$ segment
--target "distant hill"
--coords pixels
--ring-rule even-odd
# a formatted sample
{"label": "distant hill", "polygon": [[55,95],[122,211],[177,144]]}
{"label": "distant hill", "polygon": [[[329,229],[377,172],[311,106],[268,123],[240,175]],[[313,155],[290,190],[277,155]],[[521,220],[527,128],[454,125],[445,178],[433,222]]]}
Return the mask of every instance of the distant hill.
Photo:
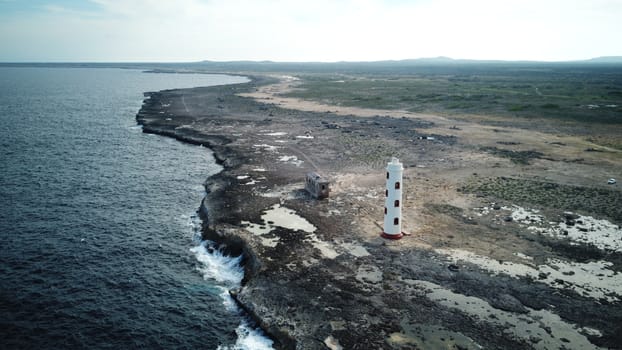
{"label": "distant hill", "polygon": [[457,65],[484,65],[488,64],[501,65],[544,65],[593,64],[622,64],[622,56],[613,56],[599,57],[585,60],[565,61],[535,61],[523,60],[519,61],[495,60],[456,59],[443,56],[431,57],[411,59],[395,60],[367,61],[349,61],[327,62],[284,62],[264,60],[265,61],[251,61],[247,60],[235,61],[212,61],[208,60],[197,62],[194,64],[216,67],[260,67],[264,68],[273,67],[314,67],[318,68],[359,67],[387,67],[391,66],[395,67],[418,66]]}
{"label": "distant hill", "polygon": [[527,63],[560,64],[577,63],[616,63],[614,64],[622,63],[622,56],[606,56],[593,58],[584,60],[564,61],[532,61],[524,60],[518,61],[496,60],[483,60],[461,59],[457,59],[441,56],[440,57],[411,59],[400,61],[399,62],[421,63],[440,64],[472,64],[495,63],[507,63],[505,64],[520,63],[524,64]]}
{"label": "distant hill", "polygon": [[466,64],[497,63],[513,64],[514,63],[547,63],[551,64],[564,63],[622,63],[622,56],[605,56],[582,60],[560,61],[513,60],[488,60],[466,59],[456,59],[444,56],[426,57],[410,59],[394,60],[362,61],[347,61],[325,62],[310,61],[304,62],[271,61],[269,60],[255,61],[249,60],[227,61],[218,61],[206,60],[195,63],[202,64],[225,65],[243,65],[247,64],[262,65],[276,65],[280,64],[293,65],[301,64],[328,65],[351,64]]}
{"label": "distant hill", "polygon": [[618,64],[618,63],[622,64],[622,56],[602,56],[604,57],[591,58],[593,59],[586,60],[583,62],[596,63],[614,63]]}

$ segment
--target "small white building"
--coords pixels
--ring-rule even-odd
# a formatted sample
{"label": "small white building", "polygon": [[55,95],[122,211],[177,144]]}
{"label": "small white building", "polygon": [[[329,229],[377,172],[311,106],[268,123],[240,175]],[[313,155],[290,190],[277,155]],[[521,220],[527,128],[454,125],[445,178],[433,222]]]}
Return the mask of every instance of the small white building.
{"label": "small white building", "polygon": [[399,239],[404,235],[401,228],[402,222],[402,191],[403,167],[397,158],[393,157],[387,166],[386,181],[386,189],[385,193],[386,197],[384,211],[384,223],[382,237],[390,239]]}

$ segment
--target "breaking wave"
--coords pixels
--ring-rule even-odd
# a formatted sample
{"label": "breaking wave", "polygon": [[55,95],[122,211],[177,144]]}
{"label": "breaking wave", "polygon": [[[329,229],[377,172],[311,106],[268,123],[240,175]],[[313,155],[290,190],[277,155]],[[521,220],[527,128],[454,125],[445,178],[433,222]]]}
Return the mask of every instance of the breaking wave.
{"label": "breaking wave", "polygon": [[[243,312],[238,306],[230,295],[228,290],[240,288],[244,274],[244,270],[241,265],[242,255],[236,257],[227,255],[218,247],[216,243],[208,240],[202,240],[200,232],[201,222],[196,215],[191,217],[194,234],[193,239],[196,245],[190,249],[199,263],[197,269],[202,275],[205,280],[209,280],[216,283],[221,291],[220,295],[222,299],[223,305],[227,310],[233,313],[243,314]],[[258,327],[245,315],[244,315],[240,324],[235,331],[237,335],[236,343],[232,345],[220,345],[217,350],[273,350],[273,341],[267,337],[263,331]]]}

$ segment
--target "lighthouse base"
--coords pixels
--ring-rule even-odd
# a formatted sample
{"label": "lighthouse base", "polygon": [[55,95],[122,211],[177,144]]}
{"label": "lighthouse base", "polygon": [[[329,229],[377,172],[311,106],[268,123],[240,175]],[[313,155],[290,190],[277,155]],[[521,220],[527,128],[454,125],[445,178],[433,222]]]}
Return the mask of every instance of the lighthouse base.
{"label": "lighthouse base", "polygon": [[392,234],[390,234],[383,232],[381,233],[381,237],[382,237],[386,239],[398,240],[401,239],[404,235],[404,233]]}

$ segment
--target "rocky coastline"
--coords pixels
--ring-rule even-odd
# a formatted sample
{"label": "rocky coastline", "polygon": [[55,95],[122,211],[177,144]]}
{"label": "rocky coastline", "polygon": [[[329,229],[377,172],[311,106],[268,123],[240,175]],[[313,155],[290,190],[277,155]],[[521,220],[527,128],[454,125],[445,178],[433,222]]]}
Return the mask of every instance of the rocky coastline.
{"label": "rocky coastline", "polygon": [[[586,246],[579,259],[573,245],[542,235],[530,235],[518,219],[511,220],[513,203],[493,195],[476,194],[478,181],[514,173],[519,169],[530,175],[539,172],[538,162],[562,162],[547,152],[548,159],[530,159],[519,165],[473,146],[452,132],[466,128],[442,129],[443,121],[397,113],[366,116],[330,111],[313,111],[280,107],[278,97],[261,101],[244,95],[287,79],[254,75],[249,83],[145,93],[145,99],[136,119],[144,131],[211,148],[223,171],[205,181],[206,195],[198,209],[204,224],[203,237],[219,242],[230,254],[244,254],[245,277],[241,289],[230,293],[239,304],[274,340],[277,349],[400,349],[423,348],[474,349],[480,348],[549,349],[614,347],[620,343],[622,286],[617,287],[622,258],[621,251],[602,251]],[[596,299],[575,288],[570,279],[559,278],[562,287],[537,281],[539,277],[497,271],[488,266],[541,266],[553,258],[584,263],[606,256],[612,263],[614,287]],[[411,186],[404,199],[411,219],[406,228],[412,234],[397,242],[380,238],[384,166],[391,156],[397,156],[406,164],[405,178]],[[331,179],[333,188],[330,198],[318,202],[302,191],[305,172],[317,170]],[[478,257],[486,250],[497,265],[478,264],[474,257],[455,259],[457,251],[468,248]],[[562,212],[544,213],[554,218]],[[291,222],[306,224],[300,229]]]}

